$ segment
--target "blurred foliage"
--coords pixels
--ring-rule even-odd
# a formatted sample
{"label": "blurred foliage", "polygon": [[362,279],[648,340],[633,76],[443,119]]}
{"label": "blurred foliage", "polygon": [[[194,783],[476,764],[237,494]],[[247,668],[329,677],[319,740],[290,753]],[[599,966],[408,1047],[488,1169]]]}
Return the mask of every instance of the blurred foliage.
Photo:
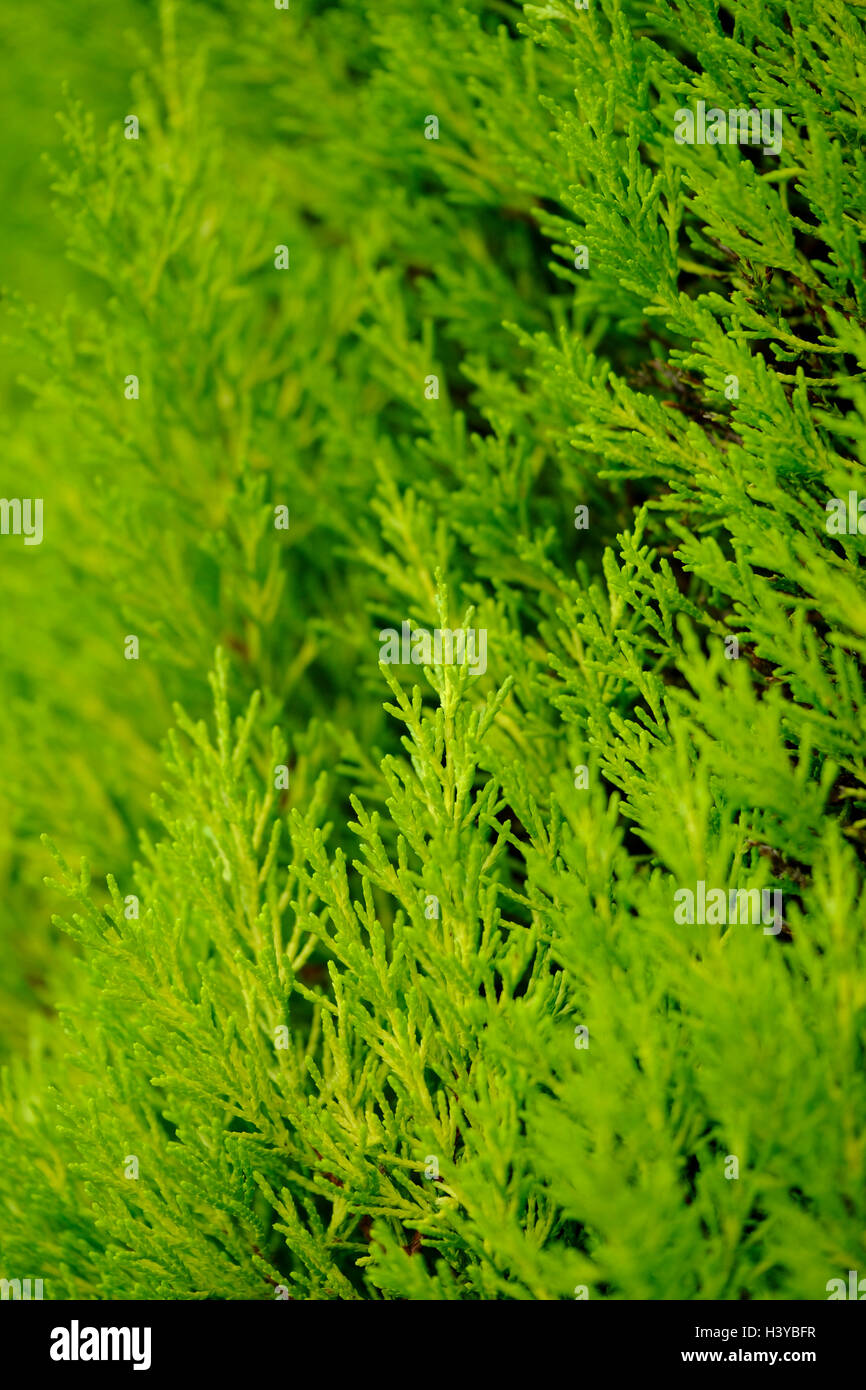
{"label": "blurred foliage", "polygon": [[[54,1297],[418,1299],[713,1298],[823,1298],[827,1280],[864,1261],[864,970],[863,537],[827,534],[825,502],[863,484],[865,32],[855,9],[814,4],[569,2],[294,1],[288,13],[244,0],[164,0],[1,23],[22,60],[8,108],[31,125],[2,172],[11,199],[4,391],[12,421],[3,495],[45,498],[44,544],[3,537],[0,862],[6,909],[0,940],[0,1044],[8,1057],[0,1118],[0,1256],[5,1273],[41,1276]],[[738,146],[675,145],[674,110],[697,102],[783,109],[785,143],[777,161]],[[380,667],[378,631],[403,623],[486,629],[488,669]],[[784,892],[784,931],[675,925],[672,894],[695,883]],[[124,140],[126,114],[139,116],[140,139]]]}

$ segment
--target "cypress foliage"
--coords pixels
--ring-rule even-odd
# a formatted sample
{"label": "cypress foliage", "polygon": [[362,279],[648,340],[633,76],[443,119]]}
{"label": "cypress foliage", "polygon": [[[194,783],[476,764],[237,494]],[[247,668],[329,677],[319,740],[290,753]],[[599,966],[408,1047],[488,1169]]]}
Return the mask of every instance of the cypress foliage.
{"label": "cypress foliage", "polygon": [[[866,48],[862,7],[699,0],[436,4],[434,0],[294,0],[289,9],[245,0],[167,0],[128,11],[137,46],[127,95],[107,111],[97,16],[87,82],[75,65],[50,172],[70,259],[36,305],[23,272],[9,294],[6,401],[13,420],[3,494],[45,499],[42,544],[3,534],[2,870],[9,913],[1,940],[0,1275],[40,1274],[48,1298],[491,1300],[825,1298],[827,1282],[866,1261],[863,656],[866,630],[858,504],[866,438],[866,283],[864,279]],[[422,646],[435,630],[473,634],[462,662]],[[777,905],[751,922],[732,921],[730,891]]]}

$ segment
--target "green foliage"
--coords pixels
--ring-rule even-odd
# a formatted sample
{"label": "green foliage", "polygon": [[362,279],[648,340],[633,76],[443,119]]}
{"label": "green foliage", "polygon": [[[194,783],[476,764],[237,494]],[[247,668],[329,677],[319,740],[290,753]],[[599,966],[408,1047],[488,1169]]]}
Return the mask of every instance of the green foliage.
{"label": "green foliage", "polygon": [[[7,1060],[0,1103],[0,1273],[43,1276],[48,1298],[522,1299],[619,1298],[824,1298],[826,1281],[866,1261],[864,843],[864,536],[828,534],[826,502],[863,486],[866,399],[864,126],[866,43],[861,7],[701,0],[435,4],[435,0],[295,0],[288,12],[245,0],[168,0],[135,8],[138,75],[106,115],[105,19],[94,18],[87,81],[56,37],[58,79],[74,79],[50,163],[71,264],[36,308],[19,268],[6,328],[22,382],[6,391],[14,420],[3,493],[45,498],[44,544],[0,536],[7,617],[2,633],[0,860],[8,912],[0,941],[0,1038]],[[784,112],[782,152],[674,142],[675,110],[701,102]],[[403,624],[487,631],[487,668],[380,666],[380,630]],[[675,923],[673,892],[697,884],[783,892],[784,930]],[[140,139],[123,139],[126,113],[139,115]]]}

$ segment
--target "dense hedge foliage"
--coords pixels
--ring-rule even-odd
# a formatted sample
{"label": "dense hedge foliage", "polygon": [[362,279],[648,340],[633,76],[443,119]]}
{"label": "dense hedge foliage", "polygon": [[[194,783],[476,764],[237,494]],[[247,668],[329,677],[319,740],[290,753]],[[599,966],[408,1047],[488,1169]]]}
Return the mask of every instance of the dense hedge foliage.
{"label": "dense hedge foliage", "polygon": [[[827,1281],[866,1262],[863,896],[866,836],[864,539],[857,525],[866,436],[865,42],[863,6],[813,3],[513,0],[167,1],[115,9],[80,3],[74,23],[59,2],[38,7],[53,36],[49,67],[21,80],[20,106],[65,103],[47,166],[6,164],[6,188],[27,188],[7,275],[4,497],[44,499],[43,543],[3,534],[0,865],[7,911],[0,941],[0,1275],[44,1277],[47,1298],[320,1299],[824,1298]],[[403,626],[486,633],[484,663],[382,664],[383,634]],[[676,920],[674,895],[698,887],[782,895],[771,925]],[[679,142],[674,131],[699,104],[780,116],[781,148],[756,141]],[[70,259],[36,287],[27,225],[40,225],[50,181]],[[831,526],[834,497],[853,524]]]}

